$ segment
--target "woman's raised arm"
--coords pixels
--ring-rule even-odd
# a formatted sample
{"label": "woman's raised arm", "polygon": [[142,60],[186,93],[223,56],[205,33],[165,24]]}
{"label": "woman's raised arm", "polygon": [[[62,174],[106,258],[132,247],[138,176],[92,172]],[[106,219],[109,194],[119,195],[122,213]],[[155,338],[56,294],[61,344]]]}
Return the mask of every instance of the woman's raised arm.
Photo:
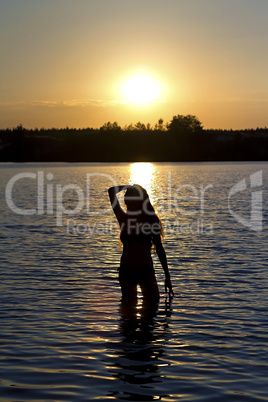
{"label": "woman's raised arm", "polygon": [[125,216],[125,212],[124,211],[121,207],[117,197],[117,193],[121,191],[126,190],[132,186],[126,185],[120,185],[122,186],[118,186],[110,187],[108,190],[109,197],[110,199],[111,205],[118,221],[121,224]]}

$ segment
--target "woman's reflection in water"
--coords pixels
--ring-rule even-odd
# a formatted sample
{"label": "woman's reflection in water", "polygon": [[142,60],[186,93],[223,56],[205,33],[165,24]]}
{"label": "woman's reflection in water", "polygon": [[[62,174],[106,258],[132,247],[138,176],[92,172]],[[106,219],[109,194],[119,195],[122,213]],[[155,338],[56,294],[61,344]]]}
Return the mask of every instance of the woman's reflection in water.
{"label": "woman's reflection in water", "polygon": [[119,343],[110,342],[106,345],[110,348],[109,356],[113,355],[112,361],[107,363],[110,372],[117,381],[113,382],[113,386],[110,390],[107,396],[112,397],[118,400],[141,401],[148,401],[159,400],[168,396],[166,392],[162,391],[161,384],[165,379],[161,368],[169,363],[165,361],[166,351],[165,344],[171,336],[169,329],[169,320],[172,313],[171,302],[171,298],[166,298],[164,306],[161,305],[158,311],[149,310],[142,307],[137,315],[137,310],[121,308],[121,313],[120,332],[122,339]]}
{"label": "woman's reflection in water", "polygon": [[[124,300],[121,301],[120,312],[121,316],[120,325],[120,331],[124,338],[128,342],[136,342],[142,344],[148,344],[153,339],[153,335],[156,323],[157,317],[163,317],[166,319],[171,316],[171,302],[172,298],[170,296],[165,298],[165,308],[158,311],[158,304],[150,305],[149,306],[143,302],[143,304],[137,306],[136,304],[132,305],[129,305],[124,302]],[[164,329],[168,327],[167,321],[165,321]]]}

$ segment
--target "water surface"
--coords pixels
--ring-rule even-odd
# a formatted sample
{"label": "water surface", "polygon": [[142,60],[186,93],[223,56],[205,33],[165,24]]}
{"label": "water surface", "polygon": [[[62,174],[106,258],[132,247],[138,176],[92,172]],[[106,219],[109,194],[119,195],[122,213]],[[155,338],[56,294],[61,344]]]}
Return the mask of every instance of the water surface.
{"label": "water surface", "polygon": [[[267,401],[267,184],[268,163],[233,163],[175,164],[5,164],[0,165],[1,179],[1,250],[0,254],[1,346],[0,401],[73,401],[118,400],[141,401]],[[112,185],[112,179],[120,184],[138,182],[146,186],[162,220],[165,230],[165,244],[175,295],[170,304],[164,295],[164,275],[155,255],[154,260],[161,296],[158,312],[149,322],[134,329],[127,326],[120,311],[120,291],[117,274],[121,250],[116,223],[108,202],[107,187]],[[14,205],[22,210],[36,209],[37,214],[19,215],[8,207],[5,198],[6,187],[12,177],[24,172],[36,174],[36,178],[24,177],[15,182],[11,192]],[[262,191],[262,231],[250,221],[252,191]],[[245,178],[247,188],[233,195],[228,202],[230,189]],[[262,186],[250,188],[250,176],[261,171]],[[231,212],[245,219],[253,227],[242,225]],[[68,184],[77,185],[76,190],[66,187],[59,201],[60,191]],[[37,177],[44,179],[43,192],[37,186]],[[76,207],[78,213],[69,215]],[[259,215],[256,208],[255,222]]]}

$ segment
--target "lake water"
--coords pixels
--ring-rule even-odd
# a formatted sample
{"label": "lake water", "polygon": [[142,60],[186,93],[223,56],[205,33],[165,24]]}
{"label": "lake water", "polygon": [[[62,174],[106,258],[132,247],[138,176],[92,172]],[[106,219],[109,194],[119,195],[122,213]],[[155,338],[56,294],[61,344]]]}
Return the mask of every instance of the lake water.
{"label": "lake water", "polygon": [[[267,401],[268,390],[267,365],[267,241],[267,215],[268,163],[219,163],[125,164],[1,164],[1,231],[1,273],[0,290],[1,312],[1,348],[0,401],[110,401],[114,400],[137,401]],[[113,183],[124,184],[135,182],[144,185],[148,190],[165,228],[165,245],[175,296],[170,303],[165,297],[163,271],[154,254],[153,258],[161,295],[158,311],[146,325],[141,325],[138,301],[137,328],[128,328],[120,309],[120,290],[117,277],[121,251],[117,225],[108,201],[107,190]]]}

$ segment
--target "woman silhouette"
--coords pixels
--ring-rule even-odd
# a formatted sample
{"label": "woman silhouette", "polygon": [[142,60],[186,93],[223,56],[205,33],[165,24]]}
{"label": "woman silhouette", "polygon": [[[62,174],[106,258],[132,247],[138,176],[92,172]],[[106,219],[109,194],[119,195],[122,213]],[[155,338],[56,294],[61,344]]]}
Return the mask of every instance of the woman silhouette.
{"label": "woman silhouette", "polygon": [[[148,194],[144,188],[136,184],[132,185],[111,187],[108,191],[112,207],[120,226],[120,238],[123,244],[123,251],[120,264],[119,273],[119,280],[122,292],[122,303],[127,306],[135,306],[137,301],[137,285],[140,286],[143,296],[143,307],[152,307],[156,306],[159,300],[159,292],[154,270],[151,252],[153,243],[165,274],[165,291],[169,290],[169,296],[174,296],[167,263],[166,254],[161,241],[162,229],[161,223],[153,207],[150,202]],[[121,207],[116,194],[122,190],[126,190],[124,200],[127,207],[126,213]]]}

